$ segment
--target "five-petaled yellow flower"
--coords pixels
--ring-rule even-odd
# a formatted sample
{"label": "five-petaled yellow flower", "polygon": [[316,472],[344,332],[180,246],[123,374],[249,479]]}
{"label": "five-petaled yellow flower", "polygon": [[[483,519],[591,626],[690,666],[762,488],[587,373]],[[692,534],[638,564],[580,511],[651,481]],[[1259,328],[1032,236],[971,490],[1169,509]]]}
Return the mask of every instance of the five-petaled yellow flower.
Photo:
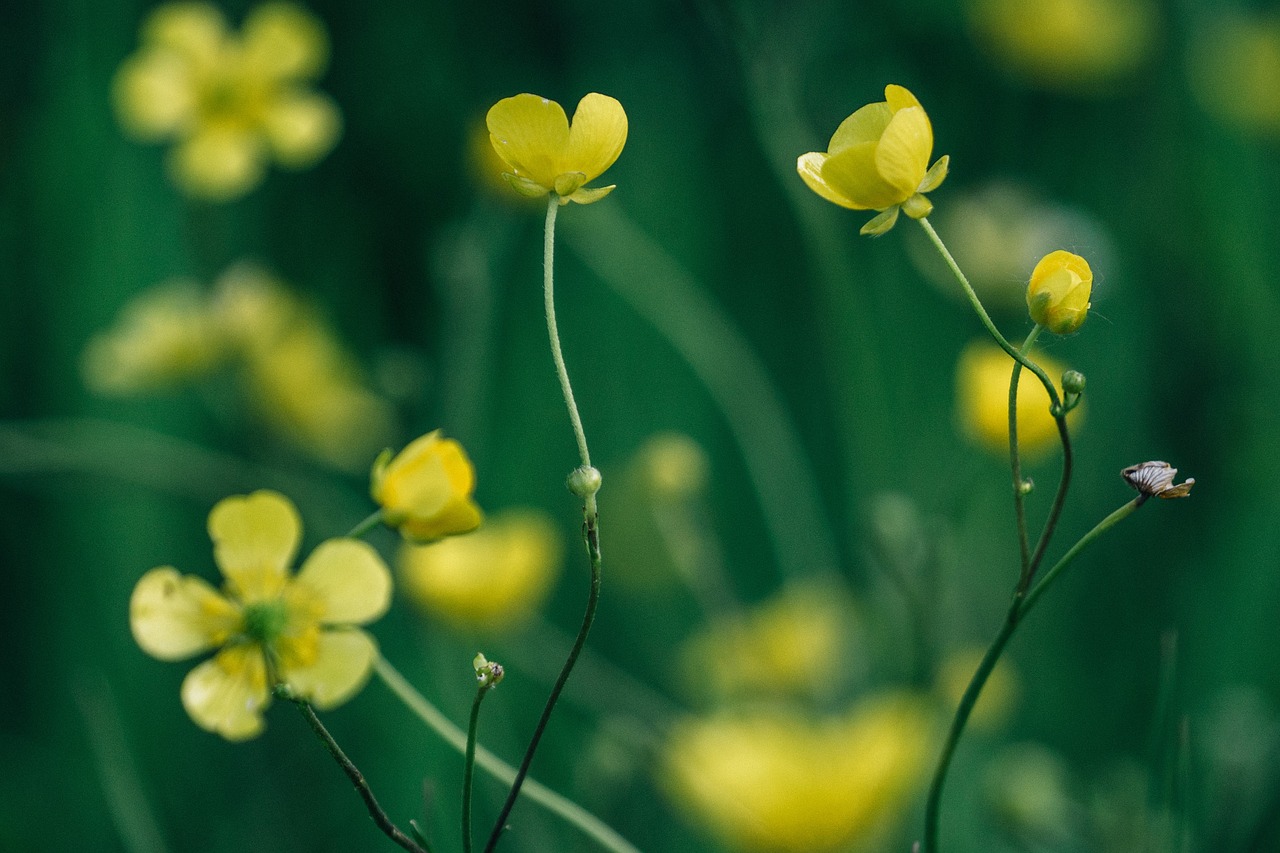
{"label": "five-petaled yellow flower", "polygon": [[357,692],[368,676],[378,649],[372,637],[357,627],[381,616],[389,605],[392,577],[373,547],[356,539],[338,538],[325,541],[310,554],[295,577],[289,571],[301,538],[301,523],[294,505],[281,494],[260,490],[250,495],[225,498],[214,507],[207,522],[216,561],[226,581],[221,593],[200,577],[183,576],[170,566],[153,569],[138,581],[129,604],[132,633],[144,651],[162,660],[179,660],[216,648],[217,654],[191,671],[180,688],[183,705],[198,726],[234,741],[255,737],[264,728],[263,711],[271,702],[273,683],[281,683],[322,710],[341,704]]}
{"label": "five-petaled yellow flower", "polygon": [[562,205],[570,201],[586,205],[599,200],[611,192],[615,185],[590,189],[584,185],[597,178],[615,162],[625,145],[628,129],[626,113],[616,99],[595,92],[581,98],[570,124],[562,107],[553,101],[528,93],[502,99],[489,110],[486,119],[493,148],[511,170],[502,174],[513,189],[528,197],[541,197],[554,192]]}
{"label": "five-petaled yellow flower", "polygon": [[475,483],[474,468],[464,449],[456,440],[443,438],[439,429],[415,440],[393,457],[390,450],[384,451],[374,463],[371,476],[371,496],[382,507],[384,523],[398,528],[406,539],[426,543],[446,536],[469,532],[480,525],[483,515],[472,499]]}
{"label": "five-petaled yellow flower", "polygon": [[1088,262],[1080,256],[1061,249],[1042,257],[1032,272],[1026,294],[1027,305],[1032,320],[1057,334],[1068,334],[1077,330],[1086,319],[1090,303],[1093,274]]}
{"label": "five-petaled yellow flower", "polygon": [[175,140],[168,167],[180,188],[192,196],[223,202],[242,196],[259,183],[271,158],[286,168],[306,168],[331,151],[341,131],[340,113],[331,99],[307,87],[324,70],[328,49],[324,28],[309,12],[288,2],[270,2],[257,7],[247,16],[241,33],[230,33],[221,11],[204,1],[163,4],[152,12],[142,26],[142,47],[121,65],[112,87],[120,122],[135,136],[147,141]]}
{"label": "five-petaled yellow flower", "polygon": [[932,129],[927,114],[913,94],[902,86],[888,85],[885,90],[886,101],[863,106],[843,121],[830,140],[827,152],[810,152],[798,157],[797,168],[800,176],[813,191],[829,201],[850,209],[882,211],[861,229],[861,233],[879,236],[892,228],[900,210],[917,219],[928,215],[933,207],[924,194],[938,187],[946,177],[949,157],[943,156],[930,167],[928,163],[933,147]]}

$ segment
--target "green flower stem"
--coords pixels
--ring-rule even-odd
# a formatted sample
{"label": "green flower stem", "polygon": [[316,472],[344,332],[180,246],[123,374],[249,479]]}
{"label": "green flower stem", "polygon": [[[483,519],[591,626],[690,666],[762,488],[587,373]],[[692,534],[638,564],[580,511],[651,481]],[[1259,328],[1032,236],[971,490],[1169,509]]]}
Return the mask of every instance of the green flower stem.
{"label": "green flower stem", "polygon": [[[1022,579],[1029,577],[1031,560],[1026,520],[1020,452],[1018,439],[1017,400],[1022,362],[1015,360],[1011,375],[1008,399],[1008,422],[1010,462],[1015,505],[1016,523],[1019,541]],[[1028,335],[1019,351],[1026,357],[1043,328],[1037,323]]]}
{"label": "green flower stem", "polygon": [[476,745],[479,715],[482,700],[493,685],[487,679],[478,685],[471,709],[464,758],[464,773],[462,797],[462,837],[464,853],[472,853],[472,795]]}
{"label": "green flower stem", "polygon": [[1063,451],[1063,465],[1059,486],[1036,548],[1032,555],[1031,560],[1023,586],[1024,593],[1033,579],[1041,563],[1065,503],[1066,496],[1073,473],[1073,451],[1065,414],[1059,407],[1054,414]]}
{"label": "green flower stem", "polygon": [[985,685],[1017,627],[1047,589],[1083,549],[1145,502],[1146,496],[1140,495],[1110,514],[1076,542],[1050,570],[1023,596],[1015,595],[1001,629],[986,652],[964,693],[955,714],[930,786],[926,805],[925,826],[922,853],[938,853],[938,830],[942,792],[949,767],[970,715]]}
{"label": "green flower stem", "polygon": [[[590,562],[590,582],[589,597],[580,630],[548,698],[501,811],[494,825],[484,852],[492,853],[501,838],[543,734],[565,685],[584,646],[594,620],[599,598],[601,578],[601,556],[598,527],[598,514],[595,490],[578,493],[583,500],[583,535]],[[560,203],[559,195],[551,193],[548,199],[544,236],[544,304],[551,352],[578,447],[582,468],[592,468],[586,439],[561,350],[554,303],[554,241],[556,216]]]}
{"label": "green flower stem", "polygon": [[[577,804],[553,791],[534,779],[526,778],[522,791],[526,798],[541,805],[590,837],[603,849],[616,853],[640,853],[637,849],[601,820]],[[374,672],[407,708],[451,747],[461,753],[465,753],[467,735],[419,692],[387,661],[379,655],[374,662]],[[475,752],[475,764],[503,783],[509,785],[515,780],[516,770],[478,743]]]}
{"label": "green flower stem", "polygon": [[380,507],[356,525],[346,534],[346,538],[361,538],[382,522],[383,518],[383,511]]}
{"label": "green flower stem", "polygon": [[1051,409],[1056,412],[1062,406],[1057,390],[1052,381],[1041,367],[1026,357],[1003,336],[994,324],[967,278],[927,218],[922,216],[918,221],[961,285],[967,298],[987,331],[1006,353],[1036,375],[1044,386],[1051,400]]}
{"label": "green flower stem", "polygon": [[431,853],[428,849],[418,844],[395,825],[378,803],[362,773],[349,759],[321,722],[308,702],[296,696],[284,685],[276,685],[276,696],[294,703],[298,708],[313,730],[348,777],[365,803],[370,816],[379,829],[398,845],[411,853]]}

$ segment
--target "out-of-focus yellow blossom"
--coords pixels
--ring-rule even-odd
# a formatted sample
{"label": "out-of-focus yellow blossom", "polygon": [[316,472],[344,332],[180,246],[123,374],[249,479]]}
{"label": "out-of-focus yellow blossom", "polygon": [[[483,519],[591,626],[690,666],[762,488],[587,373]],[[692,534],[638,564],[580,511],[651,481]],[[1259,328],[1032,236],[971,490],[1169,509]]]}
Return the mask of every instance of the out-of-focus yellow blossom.
{"label": "out-of-focus yellow blossom", "polygon": [[131,395],[177,385],[207,373],[219,363],[225,354],[224,341],[219,327],[197,285],[187,281],[176,281],[160,285],[137,296],[123,308],[113,327],[94,336],[87,345],[82,360],[82,374],[88,387],[98,394]]}
{"label": "out-of-focus yellow blossom", "polygon": [[355,694],[367,678],[378,649],[372,637],[356,626],[375,620],[388,609],[392,576],[375,550],[363,541],[347,538],[327,539],[310,554],[295,577],[289,574],[301,537],[301,523],[294,505],[278,492],[262,491],[223,499],[212,510],[207,523],[216,561],[226,581],[221,593],[197,576],[184,576],[167,566],[150,570],[137,583],[130,601],[130,623],[134,637],[144,651],[162,660],[179,660],[218,648],[216,656],[194,668],[180,688],[183,705],[198,726],[234,741],[255,737],[264,728],[263,712],[270,703],[273,679],[321,709],[334,708]]}
{"label": "out-of-focus yellow blossom", "polygon": [[333,148],[341,132],[340,113],[331,99],[308,88],[327,64],[328,44],[322,24],[306,10],[289,2],[268,2],[251,10],[240,33],[229,32],[221,12],[210,3],[180,2],[158,6],[141,25],[141,47],[120,66],[113,83],[113,96],[120,121],[130,133],[146,141],[174,140],[168,166],[179,187],[192,196],[223,202],[242,196],[260,183],[270,159],[287,168],[301,169],[313,165]]}
{"label": "out-of-focus yellow blossom", "polygon": [[642,447],[637,458],[637,464],[641,466],[644,482],[655,497],[667,500],[680,500],[702,493],[707,487],[710,464],[705,450],[690,437],[676,432],[663,432],[651,436]]}
{"label": "out-of-focus yellow blossom", "polygon": [[848,600],[836,590],[814,585],[798,585],[786,588],[774,598],[742,614],[715,620],[684,647],[681,658],[688,680],[704,690],[720,694],[749,694],[754,692],[820,694],[828,691],[840,674],[851,671],[846,653],[853,617]]}
{"label": "out-of-focus yellow blossom", "polygon": [[814,721],[799,714],[777,709],[759,709],[683,721],[674,727],[664,750],[665,780],[672,799],[737,850],[807,853],[870,847],[901,814],[931,757],[932,721],[922,702],[903,694],[887,694],[864,701],[844,715]]}
{"label": "out-of-focus yellow blossom", "polygon": [[583,205],[595,202],[609,194],[617,185],[588,189],[585,185],[601,175],[616,161],[626,142],[628,127],[626,112],[616,99],[592,92],[581,99],[570,124],[562,107],[554,101],[527,93],[503,99],[489,109],[486,120],[493,148],[509,169],[502,174],[513,189],[522,195],[536,199],[554,191],[562,204],[572,201]]}
{"label": "out-of-focus yellow blossom", "polygon": [[1193,47],[1190,58],[1190,72],[1193,91],[1203,108],[1220,119],[1242,130],[1274,138],[1280,135],[1280,15],[1250,16],[1234,13],[1207,20],[1191,30]]}
{"label": "out-of-focus yellow blossom", "polygon": [[[1018,698],[1018,681],[1012,666],[1003,658],[996,665],[989,677],[978,700],[972,709],[969,723],[970,727],[992,729],[997,728],[1008,718]],[[986,650],[982,648],[971,647],[948,655],[942,662],[937,675],[937,690],[948,709],[957,707],[974,674],[978,668]]]}
{"label": "out-of-focus yellow blossom", "polygon": [[987,49],[997,63],[1041,86],[1080,91],[1100,91],[1141,66],[1147,59],[1154,44],[1159,19],[1152,0],[971,0],[968,11],[976,40]]}
{"label": "out-of-focus yellow blossom", "polygon": [[827,152],[811,152],[798,157],[797,164],[799,175],[812,190],[826,200],[850,209],[883,211],[862,228],[862,234],[880,235],[893,228],[900,210],[917,219],[928,215],[933,207],[924,194],[938,188],[947,175],[949,156],[944,156],[929,167],[933,144],[932,128],[927,114],[913,94],[902,86],[888,85],[885,90],[886,101],[863,106],[843,121],[831,138]]}
{"label": "out-of-focus yellow blossom", "polygon": [[400,578],[407,594],[429,612],[463,626],[501,627],[517,621],[540,608],[561,568],[562,546],[554,525],[542,512],[517,508],[494,514],[480,530],[427,545],[403,544],[398,559]]}
{"label": "out-of-focus yellow blossom", "polygon": [[[1110,239],[1102,224],[1084,212],[1047,199],[1028,186],[1011,180],[995,180],[947,197],[947,204],[930,216],[939,233],[946,235],[946,244],[988,310],[1013,317],[1025,311],[1026,283],[1037,262],[1047,253],[1062,245],[1088,246],[1092,267],[1105,271],[1110,253]],[[965,298],[951,270],[922,231],[912,231],[906,244],[912,261],[943,294],[960,302]]]}
{"label": "out-of-focus yellow blossom", "polygon": [[307,309],[302,300],[280,279],[254,264],[248,263],[237,263],[226,270],[214,284],[211,300],[212,310],[229,341],[241,351],[262,355],[306,313]]}
{"label": "out-of-focus yellow blossom", "polygon": [[374,501],[382,507],[384,522],[399,529],[405,538],[413,541],[426,542],[471,531],[480,526],[483,516],[472,497],[475,485],[474,467],[461,445],[456,440],[443,438],[440,429],[415,439],[394,457],[388,449],[375,460],[371,475],[371,493]]}
{"label": "out-of-focus yellow blossom", "polygon": [[[1000,347],[984,339],[971,343],[961,352],[956,371],[957,418],[963,431],[980,445],[1000,454],[1008,453],[1008,393],[1014,362]],[[1024,454],[1033,455],[1054,446],[1058,436],[1056,422],[1049,413],[1050,399],[1039,379],[1025,368],[1019,375],[1017,410],[1019,446]],[[1037,354],[1035,360],[1051,378],[1061,375],[1063,368],[1057,361]],[[1071,423],[1078,423],[1083,406],[1076,406],[1067,416]]]}
{"label": "out-of-focus yellow blossom", "polygon": [[1087,261],[1081,256],[1062,250],[1056,250],[1043,257],[1033,270],[1026,293],[1028,309],[1032,320],[1057,334],[1068,334],[1077,330],[1087,318],[1093,281],[1093,273]]}

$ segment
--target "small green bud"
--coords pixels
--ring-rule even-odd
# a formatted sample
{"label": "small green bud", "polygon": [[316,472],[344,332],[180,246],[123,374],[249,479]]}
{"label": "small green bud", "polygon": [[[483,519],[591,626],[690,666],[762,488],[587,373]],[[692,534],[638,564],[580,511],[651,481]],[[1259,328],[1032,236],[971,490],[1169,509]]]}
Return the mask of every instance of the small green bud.
{"label": "small green bud", "polygon": [[1034,489],[1035,485],[1033,479],[1029,478],[1026,478],[1019,483],[1018,488],[1019,493],[1025,496],[1031,493]]}
{"label": "small green bud", "polygon": [[501,682],[505,674],[504,668],[498,663],[488,661],[482,653],[478,653],[473,660],[473,665],[478,683],[481,688],[491,688]]}
{"label": "small green bud", "polygon": [[1061,381],[1064,392],[1068,394],[1078,395],[1084,392],[1086,385],[1086,379],[1084,375],[1078,371],[1074,370],[1068,370],[1063,373]]}
{"label": "small green bud", "polygon": [[590,466],[578,466],[568,477],[566,483],[568,489],[575,495],[585,500],[594,496],[602,486],[602,476],[597,468]]}

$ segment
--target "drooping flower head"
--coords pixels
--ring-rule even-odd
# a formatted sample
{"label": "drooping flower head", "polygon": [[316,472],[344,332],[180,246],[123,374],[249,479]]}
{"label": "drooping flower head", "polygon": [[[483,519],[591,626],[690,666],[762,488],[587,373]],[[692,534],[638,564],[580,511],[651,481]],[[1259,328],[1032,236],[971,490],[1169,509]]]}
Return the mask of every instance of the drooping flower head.
{"label": "drooping flower head", "polygon": [[628,126],[626,113],[617,99],[596,93],[587,94],[578,104],[571,124],[559,103],[528,93],[502,99],[489,110],[486,120],[493,148],[511,170],[502,174],[515,191],[529,197],[541,197],[554,192],[563,204],[570,201],[586,205],[605,197],[616,185],[588,189],[585,184],[600,176],[616,161],[626,142]]}
{"label": "drooping flower head", "polygon": [[850,209],[882,211],[862,228],[862,234],[880,235],[892,228],[901,209],[914,218],[921,218],[931,213],[932,205],[924,195],[939,186],[946,177],[949,157],[942,157],[930,167],[928,163],[933,147],[933,134],[928,116],[914,95],[903,87],[889,84],[885,90],[886,100],[861,107],[841,123],[832,137],[826,152],[811,152],[798,157],[797,168],[800,176],[813,191],[829,201]]}
{"label": "drooping flower head", "polygon": [[399,528],[405,539],[428,543],[446,536],[469,532],[479,526],[484,516],[472,498],[475,485],[475,471],[463,447],[456,440],[443,438],[440,429],[414,440],[394,457],[388,449],[375,461],[371,474],[371,496],[383,509],[383,519],[388,525]]}
{"label": "drooping flower head", "polygon": [[145,141],[174,140],[169,162],[170,171],[179,188],[196,197],[222,202],[243,196],[260,182],[270,159],[287,168],[307,168],[330,151],[340,135],[341,117],[332,100],[307,88],[326,65],[328,48],[324,27],[309,12],[294,4],[277,0],[251,10],[240,33],[230,32],[220,10],[205,2],[173,2],[156,8],[142,24],[142,47],[121,65],[114,80],[113,95],[119,120],[131,134]]}
{"label": "drooping flower head", "polygon": [[214,507],[207,522],[216,561],[226,581],[221,592],[197,576],[184,576],[168,565],[151,570],[137,582],[129,604],[132,634],[144,651],[161,660],[180,660],[217,648],[217,654],[191,671],[180,688],[183,705],[198,726],[234,741],[251,738],[261,733],[274,679],[322,710],[337,706],[355,694],[366,680],[378,650],[373,638],[357,627],[381,616],[389,606],[392,577],[374,548],[356,539],[338,538],[322,542],[304,562],[297,576],[289,572],[301,538],[301,525],[295,506],[281,494],[260,490],[250,495],[225,498]]}
{"label": "drooping flower head", "polygon": [[1093,273],[1087,261],[1081,256],[1062,250],[1057,250],[1043,257],[1032,272],[1026,294],[1027,305],[1032,320],[1057,334],[1068,334],[1077,330],[1087,318],[1093,281]]}

